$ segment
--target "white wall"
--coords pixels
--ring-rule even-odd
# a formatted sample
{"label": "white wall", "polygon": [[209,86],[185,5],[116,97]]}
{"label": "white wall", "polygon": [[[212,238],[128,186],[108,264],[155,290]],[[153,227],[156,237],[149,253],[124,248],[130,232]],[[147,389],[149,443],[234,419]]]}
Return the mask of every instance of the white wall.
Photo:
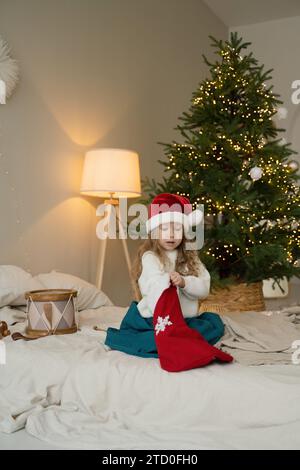
{"label": "white wall", "polygon": [[[142,176],[160,177],[163,168],[156,161],[164,155],[157,141],[170,142],[175,136],[174,129],[179,115],[188,108],[191,95],[200,80],[205,77],[206,69],[202,61],[202,53],[210,55],[210,33],[220,38],[227,38],[228,30],[200,0],[0,0],[0,34],[10,43],[14,57],[20,62],[21,80],[15,93],[6,105],[0,105],[0,183],[0,264],[16,264],[35,274],[55,269],[74,274],[94,282],[98,241],[95,234],[96,221],[95,208],[100,201],[78,195],[84,151],[96,146],[132,148],[140,153]],[[116,240],[110,243],[103,288],[116,304],[127,305],[132,298],[120,243]],[[136,250],[138,242],[131,242],[130,247],[132,256]]]}

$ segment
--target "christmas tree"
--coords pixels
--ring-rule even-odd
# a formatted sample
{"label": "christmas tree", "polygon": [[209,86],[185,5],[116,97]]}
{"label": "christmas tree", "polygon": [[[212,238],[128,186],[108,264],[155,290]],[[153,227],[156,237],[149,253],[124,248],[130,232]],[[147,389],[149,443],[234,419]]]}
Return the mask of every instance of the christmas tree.
{"label": "christmas tree", "polygon": [[178,119],[182,122],[175,127],[181,134],[183,142],[162,143],[167,160],[160,160],[166,174],[160,183],[146,178],[143,183],[148,200],[160,192],[171,192],[189,197],[194,207],[198,204],[204,204],[205,216],[205,228],[204,245],[200,252],[201,259],[211,274],[212,286],[219,287],[239,282],[251,283],[273,278],[277,284],[282,277],[299,276],[300,240],[299,224],[300,214],[297,163],[289,158],[296,152],[278,136],[284,129],[276,128],[273,119],[282,101],[272,90],[273,86],[265,83],[272,78],[270,74],[273,69],[265,71],[252,54],[245,51],[251,43],[244,42],[236,33],[232,33],[228,41],[217,40],[210,36],[217,58],[214,64],[203,57],[210,70],[210,77],[199,84],[197,90],[193,93],[190,108]]}

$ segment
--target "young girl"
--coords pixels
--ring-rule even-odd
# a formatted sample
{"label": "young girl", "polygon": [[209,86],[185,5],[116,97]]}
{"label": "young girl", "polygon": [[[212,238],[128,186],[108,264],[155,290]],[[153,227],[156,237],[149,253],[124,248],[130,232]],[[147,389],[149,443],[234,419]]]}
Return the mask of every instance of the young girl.
{"label": "young girl", "polygon": [[[212,312],[198,313],[198,300],[208,296],[210,288],[210,275],[198,256],[197,251],[188,249],[187,245],[186,230],[192,225],[198,224],[202,217],[202,211],[192,211],[191,204],[187,198],[167,193],[162,193],[154,198],[149,208],[149,218],[146,223],[148,237],[138,250],[137,256],[133,264],[132,275],[135,290],[138,294],[139,301],[132,301],[118,329],[112,327],[108,327],[105,344],[108,348],[118,350],[130,354],[142,357],[158,357],[155,339],[153,322],[155,308],[163,291],[172,285],[176,287],[181,310],[186,323],[189,327],[198,331],[206,341],[213,345],[224,335],[224,324],[218,315]],[[187,204],[188,211],[184,214],[184,205]]]}
{"label": "young girl", "polygon": [[162,224],[158,227],[158,239],[148,238],[140,247],[135,261],[133,267],[133,279],[138,285],[137,290],[141,298],[137,305],[138,310],[143,317],[149,317],[153,316],[155,306],[161,294],[171,283],[176,286],[183,315],[186,318],[198,316],[198,300],[208,296],[210,288],[210,274],[200,260],[196,251],[192,250],[185,250],[186,240],[180,223],[169,222]]}
{"label": "young girl", "polygon": [[[141,315],[146,318],[153,316],[155,306],[162,292],[171,284],[176,285],[183,316],[187,318],[198,316],[198,300],[208,296],[210,288],[210,274],[200,260],[197,251],[185,249],[187,242],[184,231],[186,225],[180,221],[165,221],[169,219],[178,219],[178,214],[173,212],[164,212],[161,218],[162,223],[158,220],[148,224],[151,230],[148,237],[139,249],[133,266],[132,275],[135,289],[140,298],[137,307]],[[168,194],[167,199],[175,204],[179,196]],[[162,193],[159,199],[166,198],[166,193]]]}

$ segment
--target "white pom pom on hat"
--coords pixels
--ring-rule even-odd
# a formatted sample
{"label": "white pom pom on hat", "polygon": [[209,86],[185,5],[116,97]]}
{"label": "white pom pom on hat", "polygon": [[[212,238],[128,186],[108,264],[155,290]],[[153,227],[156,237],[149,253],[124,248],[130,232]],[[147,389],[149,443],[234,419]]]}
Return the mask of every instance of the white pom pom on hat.
{"label": "white pom pom on hat", "polygon": [[148,219],[146,222],[146,229],[148,233],[159,226],[160,224],[170,222],[179,222],[183,224],[186,233],[190,227],[198,225],[203,221],[203,213],[201,210],[197,209],[193,211],[192,205],[187,197],[169,193],[161,193],[154,198],[149,207],[148,212]]}
{"label": "white pom pom on hat", "polygon": [[193,211],[186,217],[188,217],[189,225],[192,226],[196,226],[200,224],[202,222],[203,218],[203,212],[198,209],[197,209]]}

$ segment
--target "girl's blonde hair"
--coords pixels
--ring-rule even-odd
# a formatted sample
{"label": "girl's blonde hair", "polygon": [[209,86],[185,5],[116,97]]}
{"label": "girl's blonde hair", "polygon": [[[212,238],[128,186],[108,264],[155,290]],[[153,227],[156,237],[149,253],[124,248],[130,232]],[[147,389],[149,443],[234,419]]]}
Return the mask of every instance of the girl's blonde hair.
{"label": "girl's blonde hair", "polygon": [[[147,251],[152,251],[160,260],[165,268],[169,268],[169,260],[166,254],[166,250],[161,247],[157,238],[152,238],[149,236],[139,247],[131,269],[131,278],[133,293],[138,302],[142,297],[138,284],[138,280],[142,271],[142,256]],[[184,235],[180,244],[177,248],[178,252],[175,267],[175,271],[182,275],[191,275],[198,276],[203,272],[205,267],[201,261],[196,250],[185,250],[186,239]]]}

